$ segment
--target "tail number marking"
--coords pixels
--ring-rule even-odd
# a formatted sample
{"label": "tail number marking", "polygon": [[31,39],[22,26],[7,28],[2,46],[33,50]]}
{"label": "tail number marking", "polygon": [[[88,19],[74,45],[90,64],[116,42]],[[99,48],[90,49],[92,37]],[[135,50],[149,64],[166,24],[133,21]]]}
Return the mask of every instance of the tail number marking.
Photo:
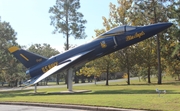
{"label": "tail number marking", "polygon": [[47,72],[49,70],[55,66],[59,65],[58,64],[58,62],[55,62],[53,63],[43,67],[42,68],[43,73]]}

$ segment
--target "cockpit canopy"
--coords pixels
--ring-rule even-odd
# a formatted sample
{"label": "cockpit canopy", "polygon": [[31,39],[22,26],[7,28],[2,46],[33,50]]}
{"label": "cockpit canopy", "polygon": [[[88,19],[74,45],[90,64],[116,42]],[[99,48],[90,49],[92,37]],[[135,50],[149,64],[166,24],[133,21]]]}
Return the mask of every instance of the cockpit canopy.
{"label": "cockpit canopy", "polygon": [[130,31],[135,29],[138,27],[128,26],[121,26],[114,28],[104,33],[97,37],[98,38],[103,38],[108,36],[112,36],[122,34],[127,31]]}

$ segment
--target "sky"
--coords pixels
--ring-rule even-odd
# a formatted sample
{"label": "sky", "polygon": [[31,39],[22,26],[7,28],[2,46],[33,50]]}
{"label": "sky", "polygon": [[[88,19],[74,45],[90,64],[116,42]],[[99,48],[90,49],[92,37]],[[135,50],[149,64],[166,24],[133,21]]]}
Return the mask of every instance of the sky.
{"label": "sky", "polygon": [[[1,22],[4,21],[9,22],[12,27],[17,33],[17,40],[18,44],[27,46],[28,47],[31,45],[36,43],[41,44],[46,43],[51,45],[51,47],[55,48],[60,51],[62,51],[64,46],[64,44],[66,41],[62,34],[56,33],[57,34],[52,34],[54,27],[50,24],[51,20],[50,17],[49,8],[56,4],[56,0],[0,0],[0,10]],[[84,39],[74,39],[71,35],[70,40],[70,44],[76,45],[80,45],[89,41],[90,41],[95,34],[94,30],[97,29],[101,29],[103,28],[103,24],[102,16],[109,17],[109,6],[110,2],[114,4],[117,4],[117,0],[80,0],[80,3],[81,7],[78,11],[82,13],[87,21],[86,25],[85,23],[86,28],[85,32],[88,38]]]}

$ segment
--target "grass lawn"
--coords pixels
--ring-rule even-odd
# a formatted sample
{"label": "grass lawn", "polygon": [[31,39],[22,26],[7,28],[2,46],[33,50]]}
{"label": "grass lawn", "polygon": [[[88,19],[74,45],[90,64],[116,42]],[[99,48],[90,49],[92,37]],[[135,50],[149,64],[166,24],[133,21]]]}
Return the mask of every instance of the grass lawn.
{"label": "grass lawn", "polygon": [[[108,83],[111,85],[107,86],[103,85],[99,85],[79,86],[73,87],[74,90],[92,90],[92,92],[80,94],[46,94],[50,92],[55,92],[67,90],[66,88],[56,88],[42,89],[38,89],[38,92],[43,92],[45,93],[36,94],[30,93],[35,91],[31,90],[16,91],[6,92],[0,92],[0,100],[1,102],[8,101],[31,102],[52,103],[78,104],[82,105],[103,106],[111,107],[124,108],[144,109],[153,110],[157,110],[180,111],[180,83],[179,81],[175,81],[171,78],[163,78],[165,82],[161,85],[156,85],[157,79],[152,79],[152,83],[151,84],[147,84],[146,82],[131,81],[131,85],[126,85],[126,83],[124,82]],[[157,87],[160,90],[166,90],[167,94],[160,94],[160,97],[155,91]]]}

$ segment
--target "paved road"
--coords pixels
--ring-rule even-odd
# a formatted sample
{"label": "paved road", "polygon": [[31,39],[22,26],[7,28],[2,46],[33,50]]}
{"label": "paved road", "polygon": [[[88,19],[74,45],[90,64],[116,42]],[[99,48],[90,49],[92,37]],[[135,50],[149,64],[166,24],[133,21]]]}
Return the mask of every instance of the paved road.
{"label": "paved road", "polygon": [[0,111],[146,111],[144,110],[125,109],[113,108],[108,107],[104,107],[90,106],[85,106],[71,105],[55,104],[50,104],[34,103],[27,103],[17,102],[19,103],[15,102],[16,103],[11,102],[7,102],[5,103],[1,103],[0,106]]}
{"label": "paved road", "polygon": [[0,105],[0,111],[89,111],[87,110],[82,110],[72,109],[58,108],[43,107],[34,106],[30,106],[18,105]]}

